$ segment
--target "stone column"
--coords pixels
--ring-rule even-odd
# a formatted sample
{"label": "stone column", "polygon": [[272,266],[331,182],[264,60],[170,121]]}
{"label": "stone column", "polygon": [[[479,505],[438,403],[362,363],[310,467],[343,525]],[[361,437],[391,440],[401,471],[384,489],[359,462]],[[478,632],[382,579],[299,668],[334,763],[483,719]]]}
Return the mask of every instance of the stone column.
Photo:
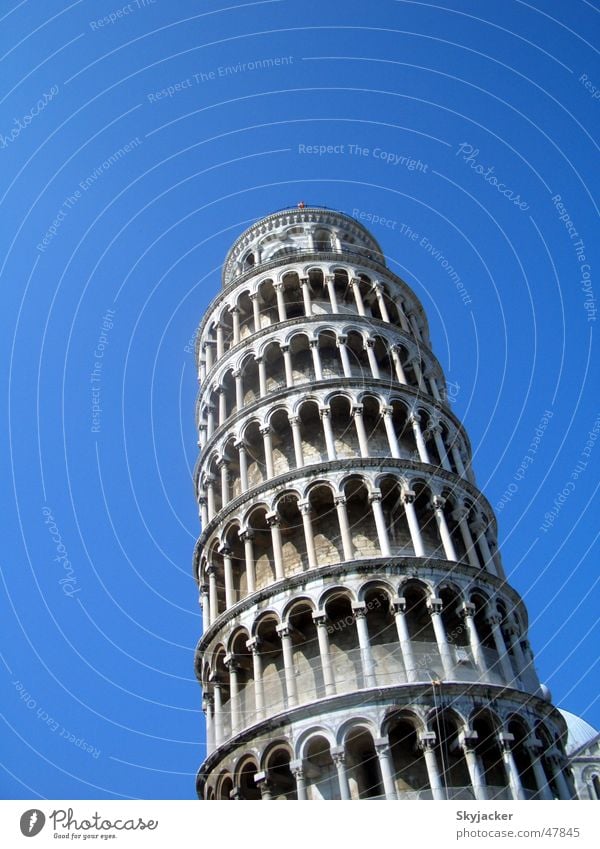
{"label": "stone column", "polygon": [[446,521],[443,508],[445,504],[445,499],[437,495],[432,498],[432,507],[434,511],[435,517],[444,551],[447,560],[457,562],[458,560]]}
{"label": "stone column", "polygon": [[383,408],[383,418],[392,458],[401,459],[401,454],[399,445],[393,422],[393,409],[390,405]]}
{"label": "stone column", "polygon": [[311,350],[313,360],[313,364],[315,373],[315,379],[318,381],[322,381],[323,379],[320,356],[318,345],[318,339],[312,339],[309,343]]}
{"label": "stone column", "polygon": [[398,797],[395,784],[393,763],[390,748],[389,739],[385,738],[374,739],[374,744],[380,767],[385,795],[386,800],[396,800]]}
{"label": "stone column", "polygon": [[199,503],[201,519],[202,527],[205,528],[209,521],[208,516],[208,512],[207,499],[204,495],[199,498]]}
{"label": "stone column", "polygon": [[214,709],[212,695],[207,693],[203,698],[203,711],[205,714],[207,741],[207,755],[209,755],[215,750]]}
{"label": "stone column", "polygon": [[326,447],[329,461],[333,461],[337,459],[332,425],[330,415],[331,412],[329,407],[324,407],[320,409],[320,416],[322,423]]}
{"label": "stone column", "polygon": [[352,371],[346,344],[347,340],[346,336],[341,335],[337,337],[337,345],[340,353],[340,357],[343,369],[344,378],[350,378],[352,375]]}
{"label": "stone column", "polygon": [[252,303],[253,314],[254,328],[254,332],[257,333],[261,329],[260,322],[260,310],[258,302],[258,293],[253,293],[249,296]]}
{"label": "stone column", "polygon": [[507,773],[512,794],[515,800],[525,800],[525,795],[523,789],[519,772],[516,765],[511,747],[511,743],[514,739],[514,735],[503,732],[499,732],[498,738],[502,753],[502,756]]}
{"label": "stone column", "polygon": [[224,339],[223,328],[222,324],[218,323],[216,325],[216,340],[217,356],[217,360],[223,357],[224,351]]}
{"label": "stone column", "polygon": [[408,319],[410,323],[413,333],[418,340],[422,341],[422,334],[414,313],[411,312],[407,314]]}
{"label": "stone column", "polygon": [[279,322],[285,322],[287,318],[286,308],[283,291],[283,283],[275,283],[274,287],[276,294],[278,313]]}
{"label": "stone column", "polygon": [[375,353],[374,348],[375,343],[373,339],[366,339],[366,349],[369,362],[373,378],[376,379],[380,379],[380,372]]}
{"label": "stone column", "polygon": [[557,792],[559,800],[568,800],[572,799],[572,794],[562,770],[564,759],[562,755],[556,751],[552,751],[546,755],[546,760],[550,768]]}
{"label": "stone column", "polygon": [[285,372],[286,385],[289,388],[294,387],[293,370],[290,349],[290,347],[287,343],[286,345],[280,345],[283,356]]}
{"label": "stone column", "polygon": [[464,466],[460,452],[455,440],[456,436],[454,435],[450,437],[453,440],[450,447],[451,453],[458,473],[463,479],[467,479],[466,471]]}
{"label": "stone column", "polygon": [[210,474],[206,479],[207,506],[209,522],[213,519],[216,513],[215,497],[214,488],[214,477]]}
{"label": "stone column", "polygon": [[305,774],[303,768],[302,760],[290,761],[290,769],[296,783],[297,800],[302,801],[307,799]]}
{"label": "stone column", "polygon": [[266,515],[266,520],[271,532],[274,563],[277,580],[284,580],[284,575],[283,558],[280,525],[280,516],[274,511]]}
{"label": "stone column", "polygon": [[375,490],[369,495],[369,500],[371,504],[375,522],[381,554],[384,558],[391,556],[391,552],[385,519],[381,502],[382,496],[380,490]]}
{"label": "stone column", "polygon": [[437,422],[432,426],[431,430],[441,462],[442,467],[447,471],[451,472],[452,470],[441,434],[441,426]]}
{"label": "stone column", "polygon": [[246,444],[242,439],[234,443],[234,447],[238,452],[238,459],[240,474],[240,485],[242,493],[247,493],[249,486],[248,480],[247,457]]}
{"label": "stone column", "polygon": [[407,385],[408,382],[406,378],[400,357],[397,346],[391,346],[391,355],[395,370],[398,381],[402,384]]}
{"label": "stone column", "polygon": [[219,550],[223,557],[224,571],[225,595],[225,604],[227,610],[229,608],[235,603],[233,581],[233,568],[231,556],[233,552],[228,546],[222,546]]}
{"label": "stone column", "polygon": [[538,798],[545,800],[552,800],[553,796],[547,781],[546,775],[541,761],[541,757],[543,750],[540,743],[530,739],[525,745],[529,755],[538,790],[537,794]]}
{"label": "stone column", "polygon": [[366,686],[374,686],[376,682],[375,677],[375,671],[371,648],[367,622],[367,611],[365,603],[359,604],[353,603],[352,606],[356,623],[359,643],[364,677]]}
{"label": "stone column", "polygon": [[210,624],[212,625],[219,615],[216,572],[216,567],[212,564],[208,564],[206,571],[209,578],[209,594],[210,616]]}
{"label": "stone column", "polygon": [[263,437],[266,472],[266,478],[269,480],[275,476],[274,467],[272,446],[271,433],[270,427],[267,425],[260,428],[260,432]]}
{"label": "stone column", "polygon": [[400,597],[394,604],[394,614],[402,656],[408,684],[419,680],[417,663],[415,659],[412,647],[412,643],[406,619],[406,600]]}
{"label": "stone column", "polygon": [[207,584],[202,584],[200,587],[200,601],[202,613],[203,633],[207,631],[210,626],[210,621],[209,590]]}
{"label": "stone column", "polygon": [[433,598],[428,601],[427,606],[429,611],[436,640],[442,663],[445,678],[452,680],[454,676],[454,668],[455,664],[451,649],[447,641],[446,631],[442,616],[442,601],[438,598]]}
{"label": "stone column", "polygon": [[355,423],[360,452],[361,457],[368,458],[369,454],[368,440],[364,423],[362,416],[363,412],[363,408],[362,405],[357,405],[352,408],[352,416]]}
{"label": "stone column", "polygon": [[205,381],[207,372],[206,361],[205,359],[202,359],[199,364],[199,380],[201,384]]}
{"label": "stone column", "polygon": [[306,318],[312,316],[312,307],[309,286],[309,278],[300,278],[300,285],[301,287]]}
{"label": "stone column", "polygon": [[400,323],[401,326],[404,331],[409,334],[411,333],[411,328],[407,318],[405,310],[403,304],[400,300],[396,300],[396,305],[399,313]]}
{"label": "stone column", "polygon": [[231,729],[232,735],[240,729],[240,708],[239,701],[238,666],[233,655],[229,654],[225,658],[224,662],[229,672],[230,696],[231,724]]}
{"label": "stone column", "polygon": [[414,504],[415,494],[413,490],[406,490],[402,492],[402,499],[410,533],[415,556],[420,557],[425,557],[425,550],[418,520]]}
{"label": "stone column", "polygon": [[337,301],[336,296],[334,284],[334,275],[325,275],[325,283],[327,288],[331,306],[332,313],[336,314],[339,310]]}
{"label": "stone column", "polygon": [[469,511],[461,504],[452,514],[453,519],[458,522],[459,528],[466,551],[467,558],[470,566],[474,569],[479,570],[480,564],[474,548],[474,543],[469,529],[468,520]]}
{"label": "stone column", "polygon": [[476,665],[484,678],[487,678],[487,668],[483,653],[483,649],[479,637],[474,619],[475,609],[475,605],[471,603],[464,603],[460,611],[465,623],[465,627],[467,631],[471,651]]}
{"label": "stone column", "polygon": [[424,381],[421,367],[421,363],[418,357],[414,357],[409,360],[416,375],[418,387],[421,392],[428,394],[426,385]]}
{"label": "stone column", "polygon": [[432,732],[421,733],[419,742],[423,752],[427,770],[430,787],[432,794],[433,800],[446,800],[446,793],[442,784],[439,772],[435,750],[435,734]]}
{"label": "stone column", "polygon": [[214,720],[215,736],[215,744],[217,747],[222,744],[224,737],[224,733],[223,712],[222,701],[221,684],[217,676],[213,674],[212,678],[213,688]]}
{"label": "stone column", "polygon": [[360,290],[360,278],[352,278],[350,281],[350,285],[354,296],[357,309],[359,315],[364,317],[366,314],[364,304]]}
{"label": "stone column", "polygon": [[208,341],[204,346],[206,365],[206,372],[208,373],[212,368],[214,362],[212,346]]}
{"label": "stone column", "polygon": [[227,410],[226,395],[224,386],[219,386],[214,389],[218,395],[218,406],[219,426],[222,426],[225,422],[227,418]]}
{"label": "stone column", "polygon": [[254,532],[250,529],[245,529],[237,533],[244,545],[245,563],[247,590],[248,594],[255,592],[255,571],[253,546]]}
{"label": "stone column", "polygon": [[340,530],[344,559],[350,562],[354,557],[354,551],[352,541],[351,533],[348,520],[346,505],[346,500],[345,496],[336,496],[334,498]]}
{"label": "stone column", "polygon": [[237,412],[240,412],[244,405],[244,401],[243,382],[241,370],[238,369],[234,372],[236,403]]}
{"label": "stone column", "polygon": [[329,639],[325,613],[315,613],[312,617],[316,625],[325,691],[325,696],[331,696],[336,694],[335,678],[332,667],[329,644]]}
{"label": "stone column", "polygon": [[373,287],[381,314],[383,321],[390,323],[390,319],[384,297],[383,292],[381,285],[376,281],[373,286]]}
{"label": "stone column", "polygon": [[299,416],[293,416],[288,419],[291,427],[294,447],[295,460],[297,468],[303,468],[304,464],[302,442]]}
{"label": "stone column", "polygon": [[420,424],[420,418],[418,414],[412,413],[409,417],[409,421],[412,426],[413,431],[418,452],[421,462],[429,464],[431,463],[427,450]]}
{"label": "stone column", "polygon": [[261,398],[265,397],[267,393],[266,368],[264,360],[265,359],[261,356],[255,358],[258,367],[259,381],[259,393]]}
{"label": "stone column", "polygon": [[233,345],[237,345],[240,340],[240,311],[238,307],[234,306],[229,310],[232,316],[233,338]]}
{"label": "stone column", "polygon": [[229,502],[229,483],[228,464],[226,459],[222,457],[219,460],[217,464],[220,470],[221,492],[221,502],[224,507]]}
{"label": "stone column", "polygon": [[500,629],[500,624],[501,619],[498,614],[488,616],[487,621],[490,626],[495,645],[499,656],[499,661],[503,676],[507,685],[511,685],[515,676],[508,656],[506,651],[506,647]]}
{"label": "stone column", "polygon": [[285,624],[276,626],[276,630],[281,639],[284,664],[288,708],[295,706],[298,702],[298,698],[293,657],[293,651],[291,633],[289,626]]}
{"label": "stone column", "polygon": [[309,568],[313,569],[317,568],[318,564],[316,555],[311,518],[311,507],[308,501],[298,502],[298,508],[301,514],[302,518],[306,549]]}
{"label": "stone column", "polygon": [[484,773],[481,763],[476,751],[476,746],[477,734],[473,733],[469,735],[464,732],[460,734],[462,748],[467,766],[474,794],[475,800],[487,800],[488,796]]}
{"label": "stone column", "polygon": [[214,433],[215,429],[215,412],[214,405],[209,403],[207,406],[207,440],[211,438]]}
{"label": "stone column", "polygon": [[485,565],[485,569],[493,575],[496,575],[496,568],[485,535],[486,527],[482,520],[478,519],[472,526],[477,536],[477,542]]}
{"label": "stone column", "polygon": [[517,678],[521,679],[526,663],[518,638],[516,629],[514,625],[507,625],[502,631],[503,638],[508,644],[512,653],[512,657],[515,674]]}
{"label": "stone column", "polygon": [[343,746],[339,746],[331,749],[331,756],[337,771],[340,794],[340,800],[347,800],[351,799],[350,789],[345,764],[345,752]]}
{"label": "stone column", "polygon": [[262,669],[262,658],[260,652],[260,644],[258,638],[254,637],[246,642],[246,646],[252,652],[255,698],[255,704],[256,720],[262,719],[264,715],[264,708],[265,704],[264,695],[264,689]]}

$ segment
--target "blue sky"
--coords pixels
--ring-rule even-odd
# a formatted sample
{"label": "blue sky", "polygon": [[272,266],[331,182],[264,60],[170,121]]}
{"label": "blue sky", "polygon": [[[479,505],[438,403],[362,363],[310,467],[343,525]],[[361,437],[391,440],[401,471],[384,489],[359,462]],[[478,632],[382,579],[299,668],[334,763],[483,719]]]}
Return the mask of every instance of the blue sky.
{"label": "blue sky", "polygon": [[[479,484],[497,511],[506,570],[528,605],[538,670],[558,704],[600,726],[598,694],[597,482],[600,462],[596,319],[598,131],[600,76],[597,11],[592,3],[442,0],[437,4],[388,0],[376,2],[198,2],[2,2],[0,151],[2,326],[0,334],[4,535],[0,613],[7,638],[2,649],[3,798],[194,798],[194,774],[204,754],[199,690],[191,666],[201,623],[190,559],[199,528],[191,477],[197,449],[193,417],[197,380],[188,341],[220,285],[220,265],[231,242],[256,218],[302,201],[363,215],[394,269],[415,289],[428,313],[435,351],[454,387],[454,408],[471,435]],[[464,289],[459,290],[443,260],[454,268]]]}

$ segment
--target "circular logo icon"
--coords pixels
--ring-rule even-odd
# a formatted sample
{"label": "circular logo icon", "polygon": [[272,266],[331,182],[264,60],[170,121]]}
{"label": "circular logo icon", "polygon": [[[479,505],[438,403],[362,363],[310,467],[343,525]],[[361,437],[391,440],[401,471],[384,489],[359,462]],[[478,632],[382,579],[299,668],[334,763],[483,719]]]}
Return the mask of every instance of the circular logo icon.
{"label": "circular logo icon", "polygon": [[23,813],[20,820],[20,828],[23,835],[29,837],[33,837],[40,833],[44,826],[45,822],[45,815],[40,809],[30,809]]}

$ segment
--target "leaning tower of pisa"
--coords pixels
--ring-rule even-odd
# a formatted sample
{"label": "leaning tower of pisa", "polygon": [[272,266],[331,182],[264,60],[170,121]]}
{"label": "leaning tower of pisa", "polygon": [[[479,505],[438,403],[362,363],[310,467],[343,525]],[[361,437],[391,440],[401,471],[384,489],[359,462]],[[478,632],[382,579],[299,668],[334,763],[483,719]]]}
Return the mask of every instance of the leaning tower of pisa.
{"label": "leaning tower of pisa", "polygon": [[431,349],[426,315],[414,292],[386,266],[379,244],[361,224],[344,213],[302,205],[266,216],[241,234],[225,258],[222,290],[209,306],[196,337],[200,387],[196,413],[201,454],[194,474],[202,526],[194,557],[204,629],[196,651],[196,673],[202,685],[207,734],[206,756],[198,772],[197,791],[202,799],[565,799],[575,794],[564,752],[565,723],[537,678],[527,634],[527,610],[503,572],[493,511],[474,480],[469,439],[450,406],[443,372]]}

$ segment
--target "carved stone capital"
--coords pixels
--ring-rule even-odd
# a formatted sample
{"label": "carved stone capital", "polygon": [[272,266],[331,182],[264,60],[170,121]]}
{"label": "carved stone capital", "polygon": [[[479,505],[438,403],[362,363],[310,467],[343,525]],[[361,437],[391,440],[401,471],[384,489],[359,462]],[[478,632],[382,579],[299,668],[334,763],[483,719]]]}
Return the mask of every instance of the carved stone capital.
{"label": "carved stone capital", "polygon": [[238,535],[241,541],[244,542],[247,540],[253,540],[255,537],[255,533],[253,529],[245,528],[238,531]]}

